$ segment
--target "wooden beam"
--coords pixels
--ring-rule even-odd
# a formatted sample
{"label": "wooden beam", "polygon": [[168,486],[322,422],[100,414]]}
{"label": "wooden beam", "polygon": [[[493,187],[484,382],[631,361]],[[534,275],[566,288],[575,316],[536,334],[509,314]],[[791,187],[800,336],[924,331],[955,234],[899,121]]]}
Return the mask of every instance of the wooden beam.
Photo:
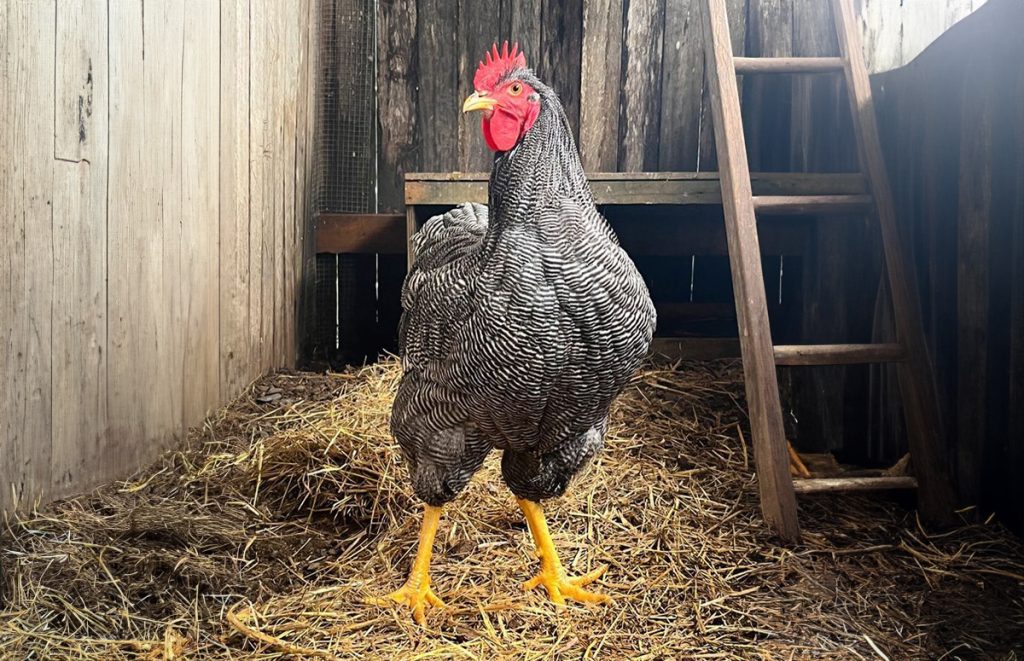
{"label": "wooden beam", "polygon": [[723,194],[723,203],[746,385],[746,391],[763,516],[770,528],[786,541],[798,541],[800,533],[778,390],[754,208],[752,186],[747,157],[725,0],[707,0],[704,9],[706,65]]}
{"label": "wooden beam", "polygon": [[763,215],[783,215],[787,214],[800,215],[833,214],[844,214],[858,211],[863,212],[871,206],[872,198],[868,195],[827,195],[811,196],[800,195],[796,196],[754,196],[754,206],[757,213]]}
{"label": "wooden beam", "polygon": [[798,479],[793,481],[794,491],[799,494],[820,493],[832,493],[862,491],[895,490],[910,490],[918,488],[917,481],[914,477],[904,476],[895,476],[891,477],[863,477]]}
{"label": "wooden beam", "polygon": [[674,360],[707,360],[725,358],[740,358],[740,347],[738,338],[654,338],[650,348],[650,354],[664,357]]}
{"label": "wooden beam", "polygon": [[920,484],[919,506],[925,519],[937,524],[954,522],[955,501],[945,439],[939,417],[937,396],[924,336],[914,271],[907,267],[908,261],[902,247],[899,225],[881,146],[869,77],[864,61],[859,29],[850,0],[832,0],[841,53],[847,63],[846,78],[862,169],[868,178],[876,203],[898,337],[907,348],[908,360],[900,365],[898,375],[910,446]]}
{"label": "wooden beam", "polygon": [[791,366],[836,365],[895,362],[905,360],[906,354],[902,346],[898,344],[830,344],[828,345],[781,345],[774,347],[776,365]]}
{"label": "wooden beam", "polygon": [[340,254],[351,253],[374,253],[397,254],[405,253],[405,238],[404,216],[395,214],[347,214],[319,213],[315,219],[315,252]]}
{"label": "wooden beam", "polygon": [[843,71],[843,59],[838,57],[735,57],[734,62],[737,74],[784,73],[792,74],[801,73],[826,73]]}
{"label": "wooden beam", "polygon": [[[635,172],[631,173],[592,173],[588,176],[597,205],[720,205],[722,201],[719,172],[669,172],[661,173]],[[487,184],[489,175],[482,173],[411,173],[406,175],[405,201],[407,205],[452,206],[466,202],[488,203]],[[821,174],[811,173],[760,173],[751,176],[753,193],[762,196],[862,195],[866,190],[865,181],[861,174],[838,173]]]}

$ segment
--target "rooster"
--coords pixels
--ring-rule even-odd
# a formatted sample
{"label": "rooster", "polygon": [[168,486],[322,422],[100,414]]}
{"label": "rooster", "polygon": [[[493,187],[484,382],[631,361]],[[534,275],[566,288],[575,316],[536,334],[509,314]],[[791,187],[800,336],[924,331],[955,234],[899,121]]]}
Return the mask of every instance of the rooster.
{"label": "rooster", "polygon": [[524,513],[542,566],[525,590],[543,586],[553,603],[562,606],[567,598],[589,603],[607,601],[609,597],[583,588],[601,576],[606,566],[579,577],[568,577],[551,539],[540,502],[563,494],[572,478],[602,449],[610,405],[631,378],[648,351],[655,325],[655,310],[644,281],[596,207],[564,110],[555,93],[527,68],[524,55],[506,42],[500,52],[495,44],[473,77],[475,92],[464,101],[463,112],[481,112],[483,137],[494,154],[487,205],[467,204],[428,221],[413,238],[414,263],[403,287],[400,339],[403,373],[392,411],[391,428],[408,467],[415,493],[426,505],[417,553],[407,583],[388,598],[412,608],[414,619],[424,625],[426,606],[444,606],[431,588],[428,565],[443,506],[460,494],[492,449],[502,450],[501,473]]}

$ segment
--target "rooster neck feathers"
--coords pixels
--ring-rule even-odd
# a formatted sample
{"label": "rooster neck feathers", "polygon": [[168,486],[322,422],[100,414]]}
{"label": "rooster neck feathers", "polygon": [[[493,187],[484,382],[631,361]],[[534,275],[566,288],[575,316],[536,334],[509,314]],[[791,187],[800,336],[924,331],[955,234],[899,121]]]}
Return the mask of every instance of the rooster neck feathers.
{"label": "rooster neck feathers", "polygon": [[496,153],[489,188],[489,206],[491,210],[489,233],[501,232],[504,228],[518,223],[535,222],[539,215],[536,210],[570,199],[584,208],[594,208],[593,197],[586,179],[567,118],[561,104],[552,89],[539,81],[529,69],[517,69],[507,73],[503,78],[516,78],[530,85],[540,96],[541,109],[537,121],[518,144],[508,151]]}

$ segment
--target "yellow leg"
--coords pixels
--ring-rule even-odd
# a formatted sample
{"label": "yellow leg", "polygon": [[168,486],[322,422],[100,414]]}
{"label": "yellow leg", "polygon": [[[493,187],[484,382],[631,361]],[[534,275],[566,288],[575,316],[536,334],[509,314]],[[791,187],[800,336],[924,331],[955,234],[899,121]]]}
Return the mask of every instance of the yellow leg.
{"label": "yellow leg", "polygon": [[390,594],[384,599],[375,600],[379,605],[386,605],[390,600],[412,607],[414,620],[423,627],[426,623],[425,608],[427,604],[443,608],[444,604],[430,588],[429,566],[432,553],[432,547],[442,511],[441,507],[426,505],[424,513],[424,518],[421,530],[417,552],[408,580],[400,589]]}
{"label": "yellow leg", "polygon": [[584,590],[582,586],[589,584],[602,576],[608,568],[604,565],[582,576],[571,578],[567,576],[558,556],[549,532],[542,508],[538,503],[523,499],[516,500],[523,511],[533,537],[541,564],[541,570],[535,577],[524,583],[523,588],[528,591],[542,585],[546,588],[550,599],[558,606],[564,606],[566,597],[586,603],[599,603],[612,601],[609,596]]}

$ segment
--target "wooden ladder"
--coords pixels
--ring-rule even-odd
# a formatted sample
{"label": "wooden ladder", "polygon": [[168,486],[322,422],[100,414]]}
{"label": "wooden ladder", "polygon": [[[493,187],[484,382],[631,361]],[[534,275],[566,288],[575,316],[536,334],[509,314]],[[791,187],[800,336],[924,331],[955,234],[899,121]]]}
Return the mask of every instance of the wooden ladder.
{"label": "wooden ladder", "polygon": [[[919,509],[927,521],[947,523],[953,512],[952,484],[939,422],[937,400],[924,338],[914,275],[904,256],[878,132],[869,79],[850,0],[832,0],[832,11],[841,52],[839,57],[750,58],[733,56],[725,0],[706,0],[704,13],[706,61],[720,173],[724,212],[750,420],[763,515],[769,527],[787,542],[800,539],[795,492],[836,491],[917,486]],[[772,346],[756,221],[757,214],[804,214],[873,212],[879,221],[893,308],[898,344]],[[897,361],[899,384],[916,478],[807,479],[794,482],[789,473],[788,453],[775,367],[779,365],[830,365]],[[814,73],[843,71],[850,99],[861,170],[870,195],[781,196],[753,196],[736,79],[737,74]]]}

